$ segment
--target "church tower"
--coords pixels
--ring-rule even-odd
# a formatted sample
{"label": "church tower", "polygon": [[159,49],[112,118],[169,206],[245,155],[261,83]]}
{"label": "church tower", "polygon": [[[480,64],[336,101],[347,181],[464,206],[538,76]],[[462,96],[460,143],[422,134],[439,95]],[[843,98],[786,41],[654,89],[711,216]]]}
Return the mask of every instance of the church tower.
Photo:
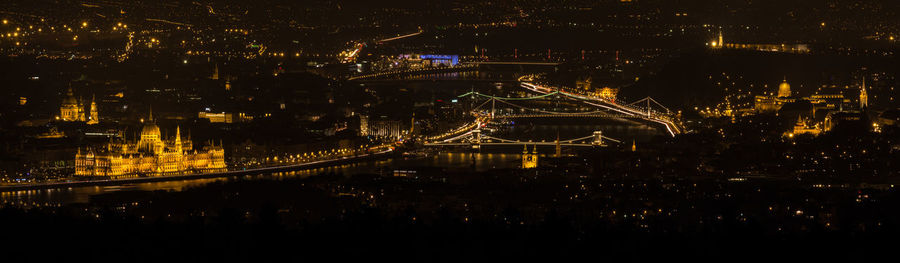
{"label": "church tower", "polygon": [[218,64],[215,64],[215,65],[214,71],[210,79],[215,80],[219,80],[219,69]]}
{"label": "church tower", "polygon": [[176,129],[176,135],[174,143],[174,149],[176,153],[180,155],[181,154],[183,153],[183,144],[181,138],[180,131],[180,127],[179,125]]}
{"label": "church tower", "polygon": [[87,124],[93,125],[99,123],[99,115],[96,102],[95,100],[95,96],[92,96],[92,100],[90,106],[90,116],[88,120],[87,119]]}
{"label": "church tower", "polygon": [[555,143],[555,156],[556,158],[560,158],[561,156],[561,143],[559,139],[559,133],[557,130],[557,137]]}
{"label": "church tower", "polygon": [[725,46],[723,34],[721,29],[721,27],[719,31],[718,38],[717,47],[722,48],[726,47]]}
{"label": "church tower", "polygon": [[868,99],[865,81],[865,77],[863,77],[862,82],[862,84],[860,88],[860,93],[859,97],[860,109],[863,110],[867,108],[868,104]]}
{"label": "church tower", "polygon": [[85,122],[87,120],[85,112],[85,106],[81,97],[80,96],[77,102],[77,115],[78,120],[76,121]]}

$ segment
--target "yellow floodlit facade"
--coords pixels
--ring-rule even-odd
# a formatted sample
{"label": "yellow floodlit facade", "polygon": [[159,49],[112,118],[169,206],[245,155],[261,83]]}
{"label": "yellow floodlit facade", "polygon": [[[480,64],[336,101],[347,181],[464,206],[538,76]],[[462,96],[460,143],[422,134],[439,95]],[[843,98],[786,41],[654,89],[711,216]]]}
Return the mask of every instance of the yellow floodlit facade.
{"label": "yellow floodlit facade", "polygon": [[868,106],[868,97],[866,89],[865,78],[863,78],[862,83],[860,87],[860,91],[859,98],[860,109],[866,109]]}
{"label": "yellow floodlit facade", "polygon": [[193,144],[190,138],[183,140],[179,128],[177,128],[175,137],[168,140],[163,140],[158,126],[153,123],[151,114],[150,121],[143,127],[138,142],[107,143],[106,147],[89,149],[85,151],[79,150],[75,157],[75,176],[101,176],[116,177],[146,175],[157,176],[180,174],[191,172],[210,172],[225,171],[224,150],[221,145],[217,146],[213,144],[200,150],[193,149]]}
{"label": "yellow floodlit facade", "polygon": [[89,111],[86,111],[83,101],[76,99],[71,88],[67,92],[67,96],[63,100],[60,106],[60,120],[72,122],[87,122],[87,124],[95,124],[99,123],[99,114],[97,105],[94,99],[91,100]]}
{"label": "yellow floodlit facade", "polygon": [[782,97],[783,98],[792,96],[791,87],[790,85],[785,78],[785,80],[779,85],[778,92],[778,97]]}
{"label": "yellow floodlit facade", "polygon": [[618,93],[618,89],[616,88],[604,87],[605,88],[601,88],[597,94],[597,96],[606,100],[613,102],[615,102]]}
{"label": "yellow floodlit facade", "polygon": [[796,101],[796,100],[792,95],[791,87],[786,78],[779,86],[776,95],[757,95],[755,98],[755,103],[754,108],[759,112],[775,112],[781,109],[784,104]]}
{"label": "yellow floodlit facade", "polygon": [[798,121],[794,126],[792,130],[785,133],[785,136],[791,138],[798,135],[805,134],[810,134],[814,136],[819,135],[822,131],[822,129],[818,127],[818,125],[813,126],[808,124],[808,122],[801,117],[798,117]]}

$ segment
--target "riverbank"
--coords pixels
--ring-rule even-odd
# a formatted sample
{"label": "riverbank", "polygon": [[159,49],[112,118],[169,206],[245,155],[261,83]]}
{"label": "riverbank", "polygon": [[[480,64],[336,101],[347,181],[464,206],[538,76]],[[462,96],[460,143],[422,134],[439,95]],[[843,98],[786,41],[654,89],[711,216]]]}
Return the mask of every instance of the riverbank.
{"label": "riverbank", "polygon": [[280,172],[302,169],[310,169],[326,166],[343,164],[349,162],[373,158],[383,158],[398,153],[390,149],[379,152],[340,158],[316,161],[312,162],[269,167],[256,168],[209,173],[177,175],[165,176],[99,180],[72,181],[64,182],[44,183],[0,186],[0,192],[6,192],[28,190],[50,189],[85,186],[100,186],[117,185],[133,183],[162,182],[168,181],[206,179],[250,175],[263,173]]}

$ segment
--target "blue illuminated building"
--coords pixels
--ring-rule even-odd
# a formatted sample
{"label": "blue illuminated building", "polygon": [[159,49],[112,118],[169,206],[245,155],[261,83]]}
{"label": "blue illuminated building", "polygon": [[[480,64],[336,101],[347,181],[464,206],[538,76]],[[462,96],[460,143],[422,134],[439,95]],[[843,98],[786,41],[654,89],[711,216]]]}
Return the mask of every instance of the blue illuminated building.
{"label": "blue illuminated building", "polygon": [[442,64],[451,66],[455,66],[459,64],[459,59],[458,55],[420,55],[419,58],[423,60],[427,60],[431,61],[432,65],[437,65]]}

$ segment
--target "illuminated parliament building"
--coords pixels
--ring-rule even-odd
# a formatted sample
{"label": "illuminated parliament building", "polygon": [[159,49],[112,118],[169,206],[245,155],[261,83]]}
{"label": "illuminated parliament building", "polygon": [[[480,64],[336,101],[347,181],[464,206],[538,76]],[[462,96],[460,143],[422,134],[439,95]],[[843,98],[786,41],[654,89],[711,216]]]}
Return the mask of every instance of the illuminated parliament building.
{"label": "illuminated parliament building", "polygon": [[151,111],[149,120],[143,127],[137,142],[129,142],[125,141],[120,143],[110,142],[103,147],[97,147],[84,150],[79,148],[75,158],[75,176],[107,176],[111,177],[130,176],[158,176],[180,174],[194,172],[211,172],[224,171],[226,167],[224,160],[224,150],[221,145],[217,146],[211,143],[202,149],[194,149],[190,138],[182,139],[180,128],[176,128],[175,138],[163,139],[160,132],[160,128],[154,123]]}

